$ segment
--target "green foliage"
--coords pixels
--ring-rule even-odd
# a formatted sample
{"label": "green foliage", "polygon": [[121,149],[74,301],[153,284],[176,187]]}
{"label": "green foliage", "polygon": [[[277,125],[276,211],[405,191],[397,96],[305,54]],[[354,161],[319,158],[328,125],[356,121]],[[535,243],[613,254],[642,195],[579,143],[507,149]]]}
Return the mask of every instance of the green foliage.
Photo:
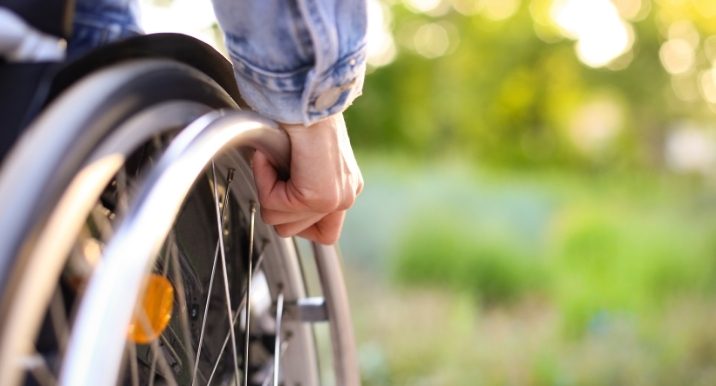
{"label": "green foliage", "polygon": [[[393,13],[393,32],[399,47],[395,62],[375,70],[366,77],[364,93],[345,114],[353,145],[364,153],[409,154],[419,165],[391,175],[389,158],[377,161],[380,178],[371,179],[366,172],[366,189],[356,205],[370,226],[380,222],[380,230],[371,229],[371,245],[398,239],[389,262],[402,295],[381,309],[379,304],[391,296],[386,288],[366,306],[367,321],[382,318],[377,309],[389,310],[383,330],[367,334],[380,343],[386,364],[377,380],[366,378],[367,384],[523,384],[544,385],[567,384],[715,384],[716,335],[713,302],[716,286],[716,199],[704,183],[714,176],[677,177],[666,172],[665,147],[675,123],[683,120],[713,128],[716,105],[708,106],[698,88],[700,73],[716,63],[707,57],[705,40],[716,32],[716,10],[713,0],[666,1],[642,0],[652,10],[643,19],[629,21],[636,38],[631,62],[625,69],[589,68],[577,60],[574,40],[565,39],[549,18],[552,0],[523,0],[516,14],[504,20],[491,20],[480,13],[468,17],[451,10],[431,15],[411,12],[399,1],[386,1]],[[694,68],[681,75],[668,75],[660,61],[660,49],[669,36],[670,24],[690,20],[701,35]],[[583,147],[575,121],[587,105],[606,102],[617,109],[619,117],[616,133],[604,146]],[[460,42],[440,58],[426,59],[409,46],[416,25],[439,22],[454,27]],[[447,156],[469,158],[465,163],[480,166],[488,180],[473,184],[461,179],[450,182],[450,173],[417,170]],[[674,91],[674,82],[688,77],[696,99],[679,98]],[[382,261],[389,249],[367,248],[372,261]],[[514,191],[538,199],[510,200]],[[426,183],[415,182],[414,174],[424,173]],[[435,301],[433,293],[450,294]],[[384,198],[395,190],[398,197]]]}
{"label": "green foliage", "polygon": [[[455,209],[444,203],[405,222],[413,225],[406,229],[393,259],[393,271],[398,281],[411,285],[427,285],[468,292],[487,306],[508,306],[534,296],[553,305],[560,311],[563,332],[570,338],[580,338],[592,327],[600,314],[631,316],[648,319],[675,300],[691,296],[707,296],[712,293],[716,282],[716,217],[689,206],[691,194],[663,186],[678,186],[675,179],[665,185],[652,179],[628,178],[623,179],[606,177],[600,180],[561,182],[546,178],[539,184],[559,202],[540,226],[545,230],[545,243],[535,243],[528,234],[520,233],[532,210],[525,206],[520,211],[524,219],[500,224],[493,221],[483,222],[479,211],[470,212],[470,202],[460,202],[464,213],[477,213],[475,220],[458,214]],[[491,206],[496,218],[509,216],[516,202],[507,200],[502,203],[493,202]]]}
{"label": "green foliage", "polygon": [[[689,6],[690,2],[659,2],[646,18],[633,24],[635,34],[634,55],[628,67],[615,71],[603,68],[589,68],[578,61],[574,51],[574,41],[562,38],[548,19],[551,0],[522,1],[518,12],[507,20],[494,21],[480,15],[464,16],[453,10],[437,17],[408,12],[400,2],[393,3],[393,31],[399,44],[397,58],[392,64],[377,69],[366,77],[364,93],[345,114],[354,145],[363,149],[399,149],[430,156],[457,150],[487,164],[520,168],[551,167],[574,168],[608,167],[652,168],[661,166],[662,140],[670,123],[685,118],[715,121],[703,102],[684,102],[675,97],[671,89],[671,78],[659,62],[659,51],[668,23],[686,18],[693,20],[704,36],[715,33],[716,18],[708,19],[702,17]],[[619,106],[622,116],[617,137],[599,152],[586,152],[575,145],[572,135],[574,117],[584,105],[596,99],[604,99]],[[415,25],[428,22],[450,23],[459,39],[454,51],[435,59],[424,58],[408,47]],[[538,37],[537,29],[550,36],[550,44]]]}
{"label": "green foliage", "polygon": [[399,280],[410,283],[442,286],[471,293],[487,305],[507,304],[520,299],[529,291],[534,291],[546,286],[539,256],[529,256],[510,244],[505,238],[469,235],[466,228],[449,221],[435,221],[435,216],[430,216],[431,220],[415,221],[420,225],[411,231],[404,240],[394,268],[395,274]]}
{"label": "green foliage", "polygon": [[713,283],[714,253],[709,230],[714,224],[704,224],[699,227],[694,226],[693,218],[676,216],[665,208],[654,208],[655,212],[630,209],[607,203],[598,203],[585,207],[569,208],[558,214],[554,231],[555,242],[550,270],[555,278],[553,297],[563,311],[566,332],[571,336],[580,336],[594,315],[601,311],[636,313],[645,315],[677,297],[692,294],[705,293]]}

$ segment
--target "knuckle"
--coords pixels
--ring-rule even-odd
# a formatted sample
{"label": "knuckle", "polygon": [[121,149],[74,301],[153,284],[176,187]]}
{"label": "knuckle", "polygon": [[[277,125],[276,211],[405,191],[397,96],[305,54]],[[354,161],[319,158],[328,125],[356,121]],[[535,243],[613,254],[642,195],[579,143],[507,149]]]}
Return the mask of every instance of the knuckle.
{"label": "knuckle", "polygon": [[341,204],[341,197],[335,189],[330,191],[320,192],[304,192],[302,195],[304,204],[313,211],[321,213],[329,213],[335,211]]}
{"label": "knuckle", "polygon": [[341,203],[335,210],[335,211],[339,211],[346,210],[353,206],[355,202],[356,196],[355,194],[348,194],[350,195],[346,195]]}
{"label": "knuckle", "polygon": [[358,181],[358,182],[355,192],[356,190],[356,196],[358,196],[362,191],[365,185],[362,176],[361,176]]}
{"label": "knuckle", "polygon": [[338,199],[334,198],[322,198],[316,200],[311,203],[311,208],[320,213],[329,213],[334,211],[340,204]]}

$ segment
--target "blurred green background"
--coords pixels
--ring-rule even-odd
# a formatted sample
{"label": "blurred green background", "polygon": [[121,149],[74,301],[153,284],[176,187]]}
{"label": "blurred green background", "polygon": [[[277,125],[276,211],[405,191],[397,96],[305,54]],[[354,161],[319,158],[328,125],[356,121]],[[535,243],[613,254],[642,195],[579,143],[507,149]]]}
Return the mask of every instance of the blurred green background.
{"label": "blurred green background", "polygon": [[363,93],[345,115],[366,183],[364,192],[349,212],[341,241],[353,305],[365,385],[639,385],[716,384],[716,99],[716,0],[408,0],[369,2],[371,67]]}
{"label": "blurred green background", "polygon": [[[362,95],[345,115],[367,186],[347,216],[341,241],[365,385],[716,385],[716,0],[369,0],[369,72]],[[208,0],[145,0],[144,24],[148,32],[179,30],[217,44],[220,37]],[[178,15],[156,16],[170,5]]]}

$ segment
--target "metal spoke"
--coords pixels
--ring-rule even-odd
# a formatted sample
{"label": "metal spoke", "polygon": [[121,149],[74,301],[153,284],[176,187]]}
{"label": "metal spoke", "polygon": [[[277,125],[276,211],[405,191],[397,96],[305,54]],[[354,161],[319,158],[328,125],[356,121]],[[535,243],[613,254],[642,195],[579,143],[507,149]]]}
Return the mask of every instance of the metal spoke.
{"label": "metal spoke", "polygon": [[[196,360],[194,366],[192,377],[192,386],[195,385],[197,371],[203,344],[204,335],[209,308],[211,296],[219,252],[221,247],[219,238],[216,246],[214,255],[212,269],[207,294],[207,298],[204,313],[196,355]],[[227,184],[223,202],[222,211],[221,209],[222,231],[223,229],[223,219],[228,206],[228,199],[231,189],[230,183],[232,182],[234,175],[235,169],[230,168],[227,175]]]}
{"label": "metal spoke", "polygon": [[151,351],[152,355],[152,360],[150,369],[149,386],[153,386],[154,384],[154,375],[156,372],[156,368],[158,353],[157,351],[152,349]]}
{"label": "metal spoke", "polygon": [[246,290],[245,323],[244,359],[244,386],[248,385],[249,350],[250,322],[250,307],[251,285],[253,274],[252,266],[255,226],[256,203],[252,201],[250,209],[250,221],[249,244],[248,258],[247,279]]}
{"label": "metal spoke", "polygon": [[215,208],[217,221],[217,228],[219,236],[219,240],[223,275],[225,296],[226,296],[226,304],[228,315],[231,340],[232,340],[232,347],[234,367],[234,375],[237,386],[239,385],[238,374],[238,361],[236,349],[236,340],[234,330],[234,319],[232,316],[232,310],[226,262],[223,238],[223,233],[222,220],[219,208],[218,200],[219,200],[218,194],[215,164],[212,159],[212,172]]}
{"label": "metal spoke", "polygon": [[[174,330],[171,325],[167,325],[166,330],[164,330],[170,332],[173,337],[175,338],[177,343],[180,347],[187,357],[189,357],[189,352],[182,342],[178,335]],[[197,374],[201,379],[205,381],[206,379],[202,372],[197,372]],[[165,342],[166,346],[170,344],[167,338],[162,337],[163,342]],[[177,352],[172,349],[173,352],[175,353]],[[178,355],[175,356],[178,357]]]}
{"label": "metal spoke", "polygon": [[168,351],[173,360],[177,362],[177,363],[181,368],[182,364],[182,363],[179,355],[171,344],[171,343],[167,337],[163,334],[159,336],[159,339],[162,343],[165,348],[166,351]]}
{"label": "metal spoke", "polygon": [[[271,370],[266,378],[262,384],[262,386],[268,386],[270,385],[272,380],[278,375],[274,374],[274,369],[275,363],[271,361]],[[290,333],[285,340],[281,342],[281,346],[280,350],[279,357],[282,357],[286,351],[289,345],[291,336]]]}
{"label": "metal spoke", "polygon": [[130,340],[128,343],[128,359],[130,362],[131,376],[132,386],[139,386],[139,379],[137,358],[137,354],[136,347],[135,343]]}
{"label": "metal spoke", "polygon": [[[157,339],[151,342],[150,347],[154,357],[157,358],[157,361],[162,374],[169,385],[170,386],[179,386],[175,378],[172,370],[161,351]],[[154,373],[151,373],[150,374],[153,383]]]}
{"label": "metal spoke", "polygon": [[284,297],[282,291],[278,296],[277,301],[276,324],[275,351],[274,349],[274,367],[273,371],[274,383],[273,381],[274,386],[278,386],[278,381],[280,362],[281,350],[281,326],[283,313]]}
{"label": "metal spoke", "polygon": [[66,313],[65,303],[60,291],[60,287],[57,287],[53,294],[50,305],[50,314],[53,330],[58,343],[58,352],[64,353],[68,336],[70,331]]}
{"label": "metal spoke", "polygon": [[[151,346],[150,346],[153,354],[151,363],[150,368],[150,372],[151,376],[149,382],[149,386],[154,386],[154,375],[156,371],[157,360],[159,356],[158,350],[156,350]],[[165,249],[164,258],[162,262],[162,276],[166,279],[168,272],[168,267],[170,254],[166,252],[168,244],[169,243],[165,243]],[[147,327],[143,325],[142,328]],[[144,311],[142,308],[142,314]]]}
{"label": "metal spoke", "polygon": [[57,384],[56,380],[52,372],[44,359],[39,353],[35,352],[23,358],[21,364],[33,377],[41,386],[52,386]]}
{"label": "metal spoke", "polygon": [[[152,370],[150,373],[150,386],[153,385],[153,381],[157,362],[165,378],[170,386],[177,386],[178,384],[174,376],[173,372],[168,364],[164,355],[160,353],[160,348],[158,343],[159,339],[154,339],[150,344],[150,349],[153,353]],[[138,301],[135,308],[140,324],[140,328],[146,332],[152,331],[151,325],[144,309]],[[173,353],[175,361],[179,362],[178,356],[174,353]],[[169,345],[165,343],[168,349],[173,351]],[[159,338],[164,338],[162,334]]]}
{"label": "metal spoke", "polygon": [[115,178],[116,187],[117,191],[117,200],[115,209],[115,213],[125,213],[128,207],[128,201],[127,186],[128,184],[126,172],[125,165],[123,165],[117,174]]}
{"label": "metal spoke", "polygon": [[[219,361],[223,354],[228,343],[230,336],[228,332],[223,343],[216,360],[208,381],[206,386],[210,386],[212,380],[218,367]],[[244,306],[247,302],[247,292],[245,288],[242,294],[242,298],[240,303],[237,307],[234,313],[234,325],[238,320],[238,316],[240,315],[240,311]],[[262,262],[265,255],[267,243],[266,241],[261,252],[258,257],[254,269],[253,274],[255,274],[260,268]]]}
{"label": "metal spoke", "polygon": [[184,341],[184,350],[190,363],[196,368],[196,365],[189,328],[188,309],[186,301],[185,290],[181,273],[178,256],[178,249],[174,232],[171,232],[170,257],[174,275],[174,279],[180,308],[179,313],[180,319],[180,323]]}

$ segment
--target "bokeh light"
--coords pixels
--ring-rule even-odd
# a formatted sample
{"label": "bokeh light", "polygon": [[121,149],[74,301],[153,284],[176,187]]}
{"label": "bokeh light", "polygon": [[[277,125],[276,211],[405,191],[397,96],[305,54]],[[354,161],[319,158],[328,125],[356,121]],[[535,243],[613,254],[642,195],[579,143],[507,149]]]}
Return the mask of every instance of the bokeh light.
{"label": "bokeh light", "polygon": [[623,124],[623,114],[619,105],[610,99],[606,98],[589,102],[584,105],[573,115],[570,127],[570,135],[576,147],[586,154],[591,155],[596,155],[607,148],[610,143],[617,135],[621,129]]}
{"label": "bokeh light", "polygon": [[[358,339],[363,385],[642,384],[716,384],[713,360],[716,356],[714,293],[716,286],[716,212],[716,96],[716,0],[368,0],[368,65],[364,93],[344,114],[367,187],[347,215],[341,243]],[[179,31],[196,36],[213,29],[208,0],[144,0],[153,7],[147,14],[147,31]],[[176,7],[185,9],[177,13],[160,13]]]}
{"label": "bokeh light", "polygon": [[462,14],[466,16],[470,16],[474,15],[478,13],[482,10],[484,6],[484,2],[479,0],[452,0],[452,7],[457,11]]}
{"label": "bokeh light", "polygon": [[490,19],[495,20],[503,20],[508,18],[514,15],[519,8],[521,1],[519,0],[483,0],[483,5],[482,12],[484,16]]}
{"label": "bokeh light", "polygon": [[209,44],[221,52],[226,53],[223,42],[223,36],[219,29],[212,5],[210,1],[180,0],[165,1],[143,0],[140,3],[141,25],[146,33],[161,33],[165,32],[182,33],[192,36]]}
{"label": "bokeh light", "polygon": [[416,51],[421,55],[427,58],[435,58],[444,55],[450,46],[450,42],[448,33],[444,27],[437,23],[427,23],[419,27],[414,36],[414,46]]}
{"label": "bokeh light", "polygon": [[672,74],[679,74],[687,72],[693,67],[695,59],[695,53],[693,48],[687,41],[680,39],[671,39],[664,43],[661,47],[659,54],[662,64],[667,71]]}
{"label": "bokeh light", "polygon": [[552,18],[567,37],[577,40],[576,49],[577,55],[582,62],[591,67],[601,67],[606,65],[629,50],[634,42],[634,35],[630,25],[622,20],[616,7],[608,0],[555,0],[552,9]]}
{"label": "bokeh light", "polygon": [[712,68],[712,69],[702,72],[700,79],[701,90],[704,98],[709,102],[716,105],[716,68]]}
{"label": "bokeh light", "polygon": [[716,65],[716,35],[712,35],[704,40],[703,46],[705,55],[712,64]]}
{"label": "bokeh light", "polygon": [[368,23],[367,28],[367,61],[370,66],[375,67],[379,67],[389,64],[395,59],[396,53],[395,43],[391,31],[392,15],[389,7],[377,0],[367,0]]}
{"label": "bokeh light", "polygon": [[677,39],[685,41],[694,49],[698,47],[700,40],[700,35],[694,24],[688,20],[681,20],[670,24],[668,31],[668,37],[670,40]]}
{"label": "bokeh light", "polygon": [[405,4],[408,8],[414,12],[427,13],[439,8],[443,0],[405,0]]}
{"label": "bokeh light", "polygon": [[635,21],[639,21],[644,19],[648,14],[651,9],[651,0],[612,0],[613,4],[615,5],[618,10],[620,15],[624,18],[628,20]]}
{"label": "bokeh light", "polygon": [[680,100],[687,102],[693,102],[698,101],[701,97],[695,75],[695,71],[690,71],[683,74],[676,74],[671,77],[671,84],[675,94]]}
{"label": "bokeh light", "polygon": [[503,20],[509,18],[515,14],[520,7],[521,4],[521,0],[452,0],[452,7],[458,12],[464,15],[469,16],[480,13],[485,17],[492,20]]}
{"label": "bokeh light", "polygon": [[716,166],[716,141],[712,132],[700,127],[698,127],[691,122],[686,121],[678,124],[672,129],[667,138],[665,156],[667,163],[672,170],[683,173],[697,172],[704,173],[711,173],[714,166]]}

